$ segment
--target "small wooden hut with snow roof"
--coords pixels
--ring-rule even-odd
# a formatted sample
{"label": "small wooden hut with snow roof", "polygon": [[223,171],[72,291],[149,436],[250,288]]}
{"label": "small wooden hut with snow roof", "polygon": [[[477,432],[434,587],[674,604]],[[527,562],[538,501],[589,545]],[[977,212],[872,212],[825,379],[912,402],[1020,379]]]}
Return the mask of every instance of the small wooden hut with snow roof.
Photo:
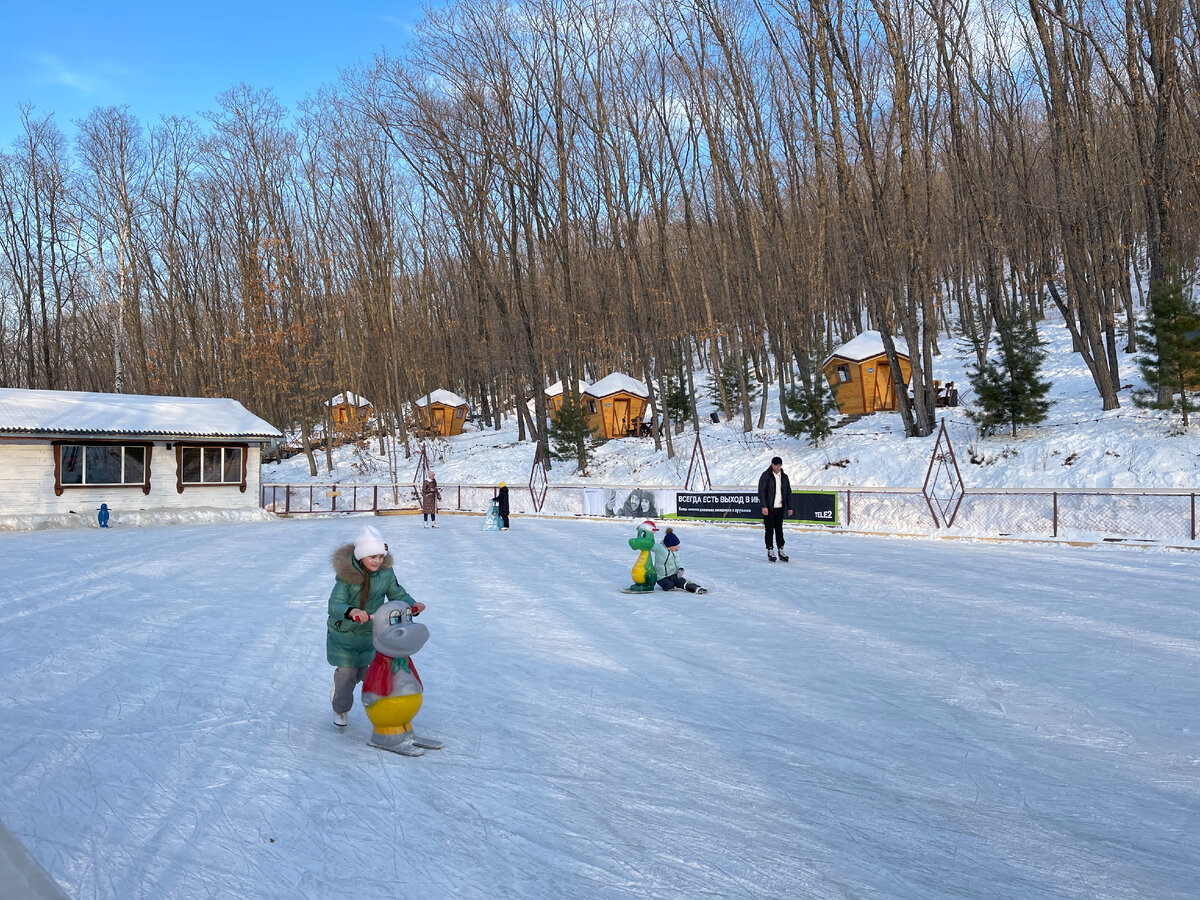
{"label": "small wooden hut with snow roof", "polygon": [[[832,390],[840,412],[847,415],[854,415],[899,409],[894,380],[879,331],[866,331],[832,351],[822,365],[822,370]],[[900,368],[901,382],[907,386],[911,375],[911,364],[906,343],[901,338],[893,338]]]}
{"label": "small wooden hut with snow roof", "polygon": [[[554,420],[564,401],[566,393],[563,381],[559,380],[544,390],[546,398],[547,410],[549,417]],[[586,383],[580,380],[577,384],[577,392],[582,402],[586,404],[584,396],[589,387]]]}
{"label": "small wooden hut with snow roof", "polygon": [[261,446],[281,436],[279,431],[234,400],[0,388],[0,516],[76,514],[94,521],[101,502],[117,511],[176,510],[198,507],[222,510],[258,509]]}
{"label": "small wooden hut with snow roof", "polygon": [[588,420],[594,432],[606,438],[614,438],[639,436],[643,429],[642,419],[649,395],[646,385],[629,376],[619,373],[612,373],[589,387],[583,394],[582,399],[589,416]]}
{"label": "small wooden hut with snow roof", "polygon": [[422,425],[438,436],[452,436],[460,434],[464,425],[469,402],[449,390],[438,389],[415,402],[422,415]]}
{"label": "small wooden hut with snow roof", "polygon": [[372,404],[364,398],[350,392],[344,392],[330,399],[325,405],[330,408],[332,420],[335,426],[343,426],[352,427],[365,423],[372,413]]}

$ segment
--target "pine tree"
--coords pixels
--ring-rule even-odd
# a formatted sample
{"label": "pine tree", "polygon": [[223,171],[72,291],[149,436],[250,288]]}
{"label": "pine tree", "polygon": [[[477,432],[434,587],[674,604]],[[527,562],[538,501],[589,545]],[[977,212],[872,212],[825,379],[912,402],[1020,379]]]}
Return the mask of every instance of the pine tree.
{"label": "pine tree", "polygon": [[1035,329],[1030,325],[1022,323],[998,323],[997,339],[999,355],[996,360],[989,359],[969,370],[969,379],[975,393],[977,406],[968,411],[968,416],[981,427],[983,433],[990,434],[1002,425],[1009,425],[1015,438],[1018,426],[1037,424],[1045,419],[1050,405],[1045,396],[1052,383],[1040,377],[1040,370],[1046,355]]}
{"label": "pine tree", "polygon": [[829,417],[839,410],[823,374],[812,364],[804,377],[790,387],[785,394],[785,407],[792,418],[782,426],[784,433],[794,436],[807,436],[811,445],[816,447],[833,433]]}
{"label": "pine tree", "polygon": [[667,376],[667,390],[662,402],[670,421],[677,426],[691,415],[691,399],[687,386],[681,355],[677,351],[672,353],[670,367]]}
{"label": "pine tree", "polygon": [[[740,409],[744,403],[752,403],[759,395],[758,385],[754,382],[749,359],[743,356],[739,362],[731,356],[726,356],[707,389],[707,395],[718,407],[722,407],[721,386],[729,405],[726,412],[731,414],[734,409]],[[738,373],[739,365],[742,370],[742,379],[747,387],[748,397],[744,398]],[[719,380],[721,387],[717,387]]]}
{"label": "pine tree", "polygon": [[585,475],[594,447],[603,442],[594,432],[588,421],[588,412],[582,404],[572,403],[569,396],[565,396],[562,404],[553,420],[548,426],[547,431],[551,446],[550,455],[553,459],[566,462],[573,461],[578,463],[580,474]]}
{"label": "pine tree", "polygon": [[1196,407],[1187,393],[1200,387],[1200,312],[1188,295],[1187,286],[1174,266],[1170,268],[1166,276],[1150,284],[1150,311],[1138,327],[1143,352],[1136,358],[1149,390],[1134,392],[1134,402],[1142,408],[1165,409],[1181,413],[1184,427],[1189,426],[1189,411]]}

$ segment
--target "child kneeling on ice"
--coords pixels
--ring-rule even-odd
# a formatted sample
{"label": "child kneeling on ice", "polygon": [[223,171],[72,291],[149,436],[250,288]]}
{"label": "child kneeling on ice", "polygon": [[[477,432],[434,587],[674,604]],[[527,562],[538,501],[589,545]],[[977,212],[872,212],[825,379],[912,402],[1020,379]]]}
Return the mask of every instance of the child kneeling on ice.
{"label": "child kneeling on ice", "polygon": [[655,568],[663,574],[656,583],[664,590],[668,591],[680,588],[692,593],[702,594],[707,593],[706,589],[695,583],[687,580],[681,574],[684,570],[678,559],[677,551],[681,541],[671,527],[667,527],[662,542],[654,546]]}

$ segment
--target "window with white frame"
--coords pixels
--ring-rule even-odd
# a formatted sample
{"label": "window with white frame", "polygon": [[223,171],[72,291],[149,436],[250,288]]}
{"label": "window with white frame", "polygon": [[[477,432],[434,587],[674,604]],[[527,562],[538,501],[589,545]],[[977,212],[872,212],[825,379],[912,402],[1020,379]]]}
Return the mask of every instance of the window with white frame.
{"label": "window with white frame", "polygon": [[179,450],[179,484],[184,485],[220,485],[241,484],[243,480],[243,448],[239,446],[181,446]]}
{"label": "window with white frame", "polygon": [[58,487],[109,486],[145,486],[148,481],[148,446],[143,444],[93,443],[68,444],[64,443],[56,446],[58,457]]}

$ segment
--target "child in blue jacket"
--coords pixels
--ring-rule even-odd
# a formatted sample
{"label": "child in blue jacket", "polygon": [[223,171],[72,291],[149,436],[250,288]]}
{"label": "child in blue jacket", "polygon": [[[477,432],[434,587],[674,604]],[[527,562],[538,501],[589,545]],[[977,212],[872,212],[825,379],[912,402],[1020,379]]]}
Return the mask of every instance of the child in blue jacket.
{"label": "child in blue jacket", "polygon": [[656,569],[661,575],[656,583],[665,591],[681,589],[698,594],[704,594],[708,591],[699,585],[684,578],[682,574],[684,570],[677,555],[680,540],[671,527],[667,527],[662,543],[656,543],[653,551]]}

